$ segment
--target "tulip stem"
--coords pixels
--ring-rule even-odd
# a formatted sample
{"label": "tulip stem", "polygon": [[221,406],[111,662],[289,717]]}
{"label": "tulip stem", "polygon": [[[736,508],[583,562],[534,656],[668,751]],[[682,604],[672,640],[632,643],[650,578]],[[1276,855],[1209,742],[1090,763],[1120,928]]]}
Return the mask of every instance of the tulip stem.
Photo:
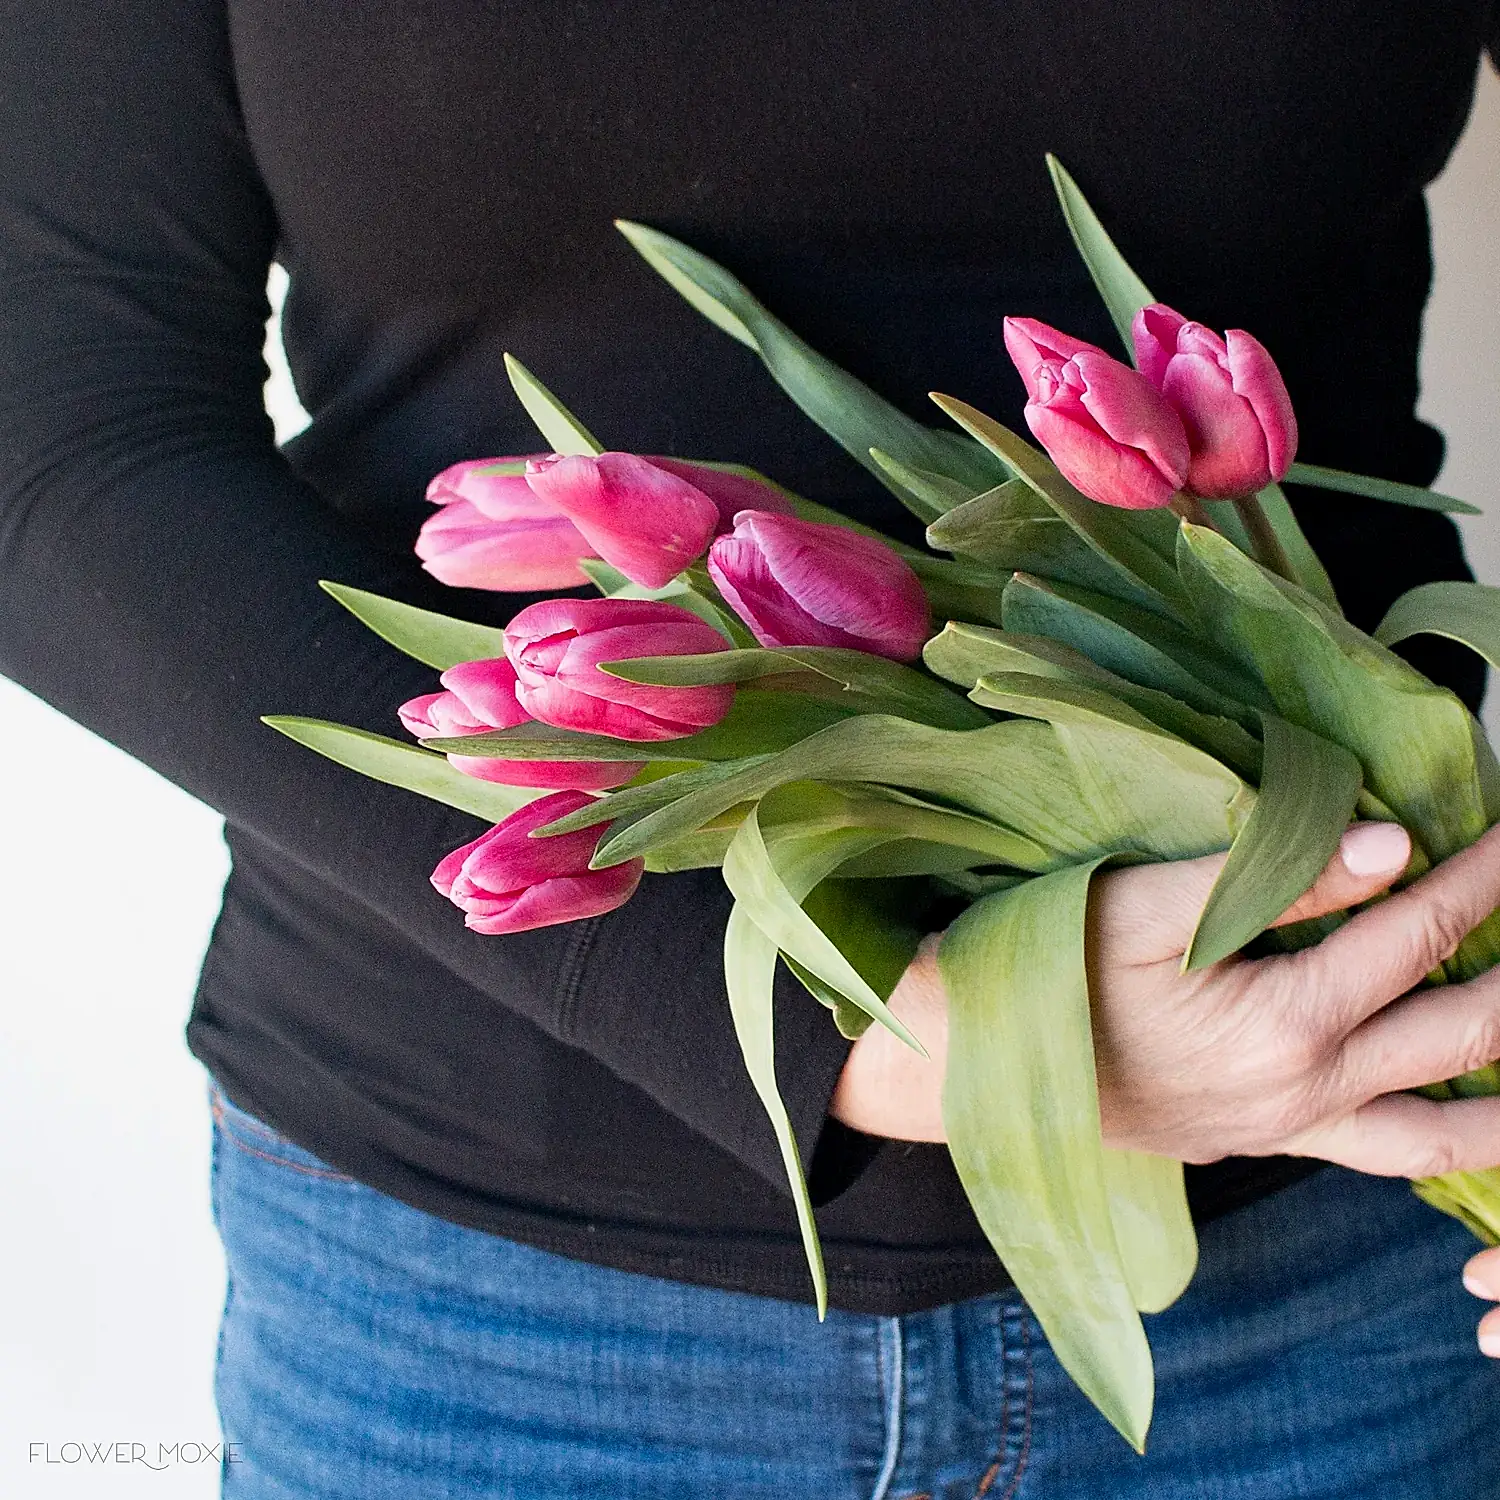
{"label": "tulip stem", "polygon": [[1199,498],[1186,491],[1179,491],[1169,502],[1170,509],[1182,519],[1194,525],[1217,531],[1218,529]]}
{"label": "tulip stem", "polygon": [[1257,496],[1251,495],[1233,502],[1247,534],[1253,558],[1268,570],[1289,581],[1296,581],[1290,560],[1279,538],[1273,528]]}

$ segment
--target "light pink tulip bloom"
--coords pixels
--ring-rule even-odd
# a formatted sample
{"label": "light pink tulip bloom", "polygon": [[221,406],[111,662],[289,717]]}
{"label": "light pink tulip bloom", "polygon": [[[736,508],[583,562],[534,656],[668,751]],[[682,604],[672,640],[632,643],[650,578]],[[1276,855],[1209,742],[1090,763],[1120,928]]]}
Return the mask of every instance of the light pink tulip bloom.
{"label": "light pink tulip bloom", "polygon": [[699,654],[727,649],[725,637],[688,610],[665,602],[616,599],[557,599],[536,603],[519,612],[506,631],[506,652],[517,674],[516,697],[522,707],[535,718],[557,727],[639,741],[659,741],[690,735],[721,720],[735,698],[733,686],[663,687],[630,683],[599,670],[599,664],[650,656]]}
{"label": "light pink tulip bloom", "polygon": [[1084,495],[1101,503],[1134,510],[1165,507],[1186,481],[1189,463],[1188,439],[1179,416],[1144,376],[1097,348],[1030,318],[1005,318],[1005,345],[1028,390],[1025,414],[1029,428],[1067,480]]}
{"label": "light pink tulip bloom", "polygon": [[1284,381],[1268,351],[1250,333],[1233,328],[1223,337],[1160,303],[1137,312],[1132,331],[1139,369],[1180,415],[1191,447],[1187,487],[1206,498],[1242,498],[1284,477],[1294,458],[1298,439],[1296,419]]}
{"label": "light pink tulip bloom", "polygon": [[589,804],[593,799],[579,791],[564,791],[533,801],[472,842],[452,852],[438,864],[430,879],[436,889],[465,912],[465,926],[477,932],[490,935],[514,933],[601,915],[622,906],[636,890],[645,865],[640,858],[597,871],[588,868],[601,834],[597,827],[548,838],[530,838],[532,831]]}
{"label": "light pink tulip bloom", "polygon": [[530,592],[581,586],[588,582],[577,561],[596,554],[570,519],[544,498],[534,493],[523,474],[485,473],[497,464],[525,462],[517,459],[482,459],[455,464],[439,473],[428,486],[427,499],[442,508],[421,527],[415,549],[426,570],[446,585],[490,590]]}
{"label": "light pink tulip bloom", "polygon": [[[516,673],[507,658],[462,663],[444,672],[440,679],[445,691],[421,696],[401,705],[398,714],[405,728],[418,739],[435,739],[480,734],[532,721],[515,697]],[[569,789],[602,790],[624,784],[641,769],[642,762],[586,762],[517,760],[449,754],[447,758],[457,770],[480,779],[509,785]]]}
{"label": "light pink tulip bloom", "polygon": [[930,632],[928,604],[922,586],[906,562],[882,542],[837,525],[813,523],[794,517],[751,510],[736,515],[734,532],[713,542],[707,568],[724,597],[763,646],[821,645],[854,649],[904,662],[917,659]]}
{"label": "light pink tulip bloom", "polygon": [[652,461],[629,453],[604,453],[597,457],[553,455],[528,462],[525,480],[534,495],[571,520],[596,554],[638,584],[648,588],[662,588],[704,552],[719,523],[719,508],[701,486]]}

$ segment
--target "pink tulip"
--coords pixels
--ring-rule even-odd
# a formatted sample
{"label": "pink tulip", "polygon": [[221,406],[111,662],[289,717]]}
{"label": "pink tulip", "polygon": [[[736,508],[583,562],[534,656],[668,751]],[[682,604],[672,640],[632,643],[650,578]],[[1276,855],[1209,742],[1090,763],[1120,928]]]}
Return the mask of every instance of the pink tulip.
{"label": "pink tulip", "polygon": [[1196,494],[1210,498],[1243,498],[1284,477],[1294,458],[1297,444],[1297,424],[1285,383],[1269,352],[1248,332],[1231,328],[1223,338],[1160,303],[1137,312],[1132,329],[1139,370],[1182,417],[1191,453],[1186,485]]}
{"label": "pink tulip", "polygon": [[1152,509],[1166,506],[1186,481],[1189,463],[1188,439],[1182,421],[1154,386],[1141,374],[1095,347],[1030,318],[1005,318],[1005,345],[1025,384],[1028,396],[1025,414],[1028,426],[1067,480],[1084,495],[1099,502],[1123,508]]}
{"label": "pink tulip", "polygon": [[[485,733],[532,721],[530,715],[521,707],[515,696],[516,674],[507,658],[462,663],[443,673],[440,679],[445,691],[411,699],[397,710],[404,727],[418,739],[433,739]],[[517,760],[449,754],[450,763],[466,775],[507,785],[568,789],[601,790],[620,785],[641,770],[642,762],[605,762]]]}
{"label": "pink tulip", "polygon": [[561,791],[528,804],[472,842],[454,851],[441,861],[430,877],[435,888],[465,912],[465,926],[482,934],[514,933],[600,915],[622,906],[636,890],[645,864],[640,858],[597,871],[588,869],[600,836],[597,827],[548,838],[531,838],[532,831],[589,804],[593,799],[579,791]]}
{"label": "pink tulip", "polygon": [[928,604],[921,584],[906,562],[882,542],[837,525],[820,524],[750,509],[736,515],[734,532],[713,542],[707,568],[724,597],[764,646],[818,645],[849,648],[904,661],[917,659],[930,632]]}
{"label": "pink tulip", "polygon": [[501,591],[535,591],[576,587],[588,582],[577,561],[594,555],[593,550],[573,523],[546,499],[535,494],[522,473],[486,473],[498,464],[523,462],[515,459],[484,459],[455,464],[439,473],[428,486],[427,499],[442,508],[421,527],[415,550],[427,571],[447,585]]}
{"label": "pink tulip", "polygon": [[796,514],[793,505],[784,492],[768,482],[757,478],[676,458],[653,456],[648,460],[651,464],[685,480],[703,492],[717,506],[719,517],[715,534],[723,534],[732,530],[735,516],[742,510],[758,510],[787,515]]}
{"label": "pink tulip", "polygon": [[640,741],[659,741],[690,735],[721,720],[733,704],[734,688],[726,685],[671,688],[630,683],[599,670],[600,664],[640,657],[707,653],[727,649],[725,638],[690,611],[665,602],[617,599],[557,599],[536,603],[519,612],[506,631],[506,652],[517,673],[516,698],[532,717],[561,728]]}
{"label": "pink tulip", "polygon": [[525,480],[534,495],[570,519],[598,555],[640,586],[661,588],[703,554],[719,523],[719,511],[713,499],[695,483],[647,459],[626,453],[604,453],[597,457],[553,455],[528,462]]}

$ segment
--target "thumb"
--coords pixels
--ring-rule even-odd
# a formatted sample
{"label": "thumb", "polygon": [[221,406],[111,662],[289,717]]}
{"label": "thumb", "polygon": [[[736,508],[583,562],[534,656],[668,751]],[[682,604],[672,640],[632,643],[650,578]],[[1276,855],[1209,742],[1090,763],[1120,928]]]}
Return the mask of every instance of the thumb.
{"label": "thumb", "polygon": [[[1128,867],[1111,872],[1096,883],[1089,913],[1096,940],[1108,942],[1123,962],[1137,965],[1179,960],[1185,952],[1202,911],[1228,856],[1221,854],[1196,859]],[[1344,832],[1337,852],[1313,884],[1273,925],[1278,926],[1338,911],[1368,900],[1387,889],[1404,871],[1411,855],[1410,837],[1397,823],[1357,823]]]}

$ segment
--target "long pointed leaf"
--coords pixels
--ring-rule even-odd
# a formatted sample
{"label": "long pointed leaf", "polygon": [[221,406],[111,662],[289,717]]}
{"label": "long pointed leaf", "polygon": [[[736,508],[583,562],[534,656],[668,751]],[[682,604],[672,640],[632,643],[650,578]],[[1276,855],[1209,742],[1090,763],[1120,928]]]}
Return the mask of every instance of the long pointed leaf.
{"label": "long pointed leaf", "polygon": [[1000,477],[984,450],[954,435],[922,426],[815,351],[764,308],[734,276],[707,257],[659,231],[621,219],[616,225],[645,260],[701,313],[759,354],[772,376],[803,412],[901,499],[903,488],[870,455],[875,448],[910,468],[931,471],[972,486],[972,493],[987,488]]}
{"label": "long pointed leaf", "polygon": [[320,581],[320,587],[383,639],[407,655],[441,671],[463,662],[493,659],[504,655],[504,631],[495,628],[477,625],[418,608],[340,583]]}
{"label": "long pointed leaf", "polygon": [[595,456],[603,451],[603,446],[557,397],[518,360],[507,353],[504,358],[506,370],[514,391],[553,452],[564,455]]}
{"label": "long pointed leaf", "polygon": [[769,649],[756,648],[700,655],[644,658],[601,664],[600,669],[625,681],[670,686],[738,683],[803,671],[816,675],[846,693],[849,707],[897,714],[935,727],[959,729],[985,727],[991,720],[963,698],[925,674],[904,665],[858,651],[837,648],[792,646]]}
{"label": "long pointed leaf", "polygon": [[1105,1174],[1084,951],[1084,921],[1092,865],[1056,872],[977,902],[948,930],[939,953],[950,1003],[950,1041],[943,1107],[951,1155],[979,1223],[1047,1335],[1054,1354],[1089,1398],[1137,1450],[1142,1450],[1150,1421],[1154,1386],[1151,1357],[1119,1247]]}
{"label": "long pointed leaf", "polygon": [[795,1133],[776,1081],[773,998],[777,948],[737,903],[726,924],[724,964],[731,1016],[750,1079],[771,1121],[787,1173],[805,1253],[813,1283],[819,1319],[827,1313],[827,1282],[824,1261]]}
{"label": "long pointed leaf", "polygon": [[1201,913],[1183,963],[1184,970],[1202,969],[1235,953],[1266,928],[1308,888],[1332,858],[1353,814],[1363,778],[1359,761],[1343,747],[1268,713],[1264,719],[1264,766],[1257,800]]}
{"label": "long pointed leaf", "polygon": [[1481,515],[1481,509],[1469,503],[1427,488],[1326,467],[1294,462],[1286,476],[1286,481],[1334,491],[1353,494],[1416,508],[1465,515]]}
{"label": "long pointed leaf", "polygon": [[1142,1153],[1104,1150],[1103,1165],[1112,1221],[1133,1302],[1139,1312],[1156,1313],[1170,1306],[1186,1289],[1197,1266],[1197,1240],[1186,1197],[1182,1162]]}
{"label": "long pointed leaf", "polygon": [[482,781],[455,770],[444,756],[369,732],[324,721],[290,716],[267,716],[261,721],[301,744],[350,769],[390,785],[397,786],[495,823],[546,793],[544,789],[508,786]]}
{"label": "long pointed leaf", "polygon": [[1492,667],[1500,668],[1500,588],[1471,582],[1443,581],[1417,586],[1396,600],[1374,633],[1375,640],[1388,647],[1417,634],[1427,633],[1442,636],[1470,647]]}
{"label": "long pointed leaf", "polygon": [[1333,587],[1324,566],[1304,534],[1286,497],[1279,485],[1271,484],[1258,493],[1256,498],[1290,565],[1293,581],[1333,610],[1342,612]]}
{"label": "long pointed leaf", "polygon": [[[925,1056],[923,1046],[895,1016],[834,943],[803,910],[797,898],[788,889],[769,857],[754,809],[747,816],[727,851],[723,868],[724,881],[748,917],[787,955]],[[841,838],[851,854],[880,841],[879,837],[852,830]]]}
{"label": "long pointed leaf", "polygon": [[1157,300],[1121,254],[1074,180],[1057,158],[1049,153],[1046,161],[1064,216],[1077,248],[1107,308],[1130,358],[1135,359],[1131,328],[1135,312]]}

